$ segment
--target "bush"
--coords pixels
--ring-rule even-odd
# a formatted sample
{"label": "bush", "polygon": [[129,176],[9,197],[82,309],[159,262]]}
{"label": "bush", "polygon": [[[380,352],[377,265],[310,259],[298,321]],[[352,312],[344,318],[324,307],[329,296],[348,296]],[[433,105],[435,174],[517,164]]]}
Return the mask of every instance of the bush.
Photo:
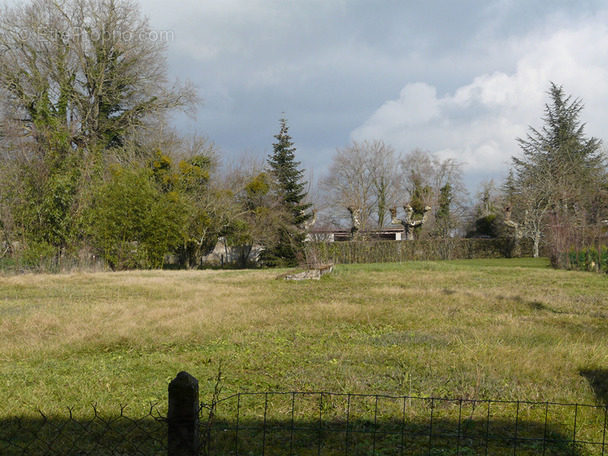
{"label": "bush", "polygon": [[177,193],[163,193],[153,184],[151,171],[147,170],[116,168],[113,172],[110,181],[101,186],[94,198],[89,217],[93,244],[113,269],[152,268],[162,267],[165,254],[183,242],[186,212],[185,205],[180,199]]}
{"label": "bush", "polygon": [[556,267],[568,269],[606,273],[608,273],[608,247],[604,245],[597,248],[592,247],[579,250],[572,249],[568,252],[557,255],[553,262]]}

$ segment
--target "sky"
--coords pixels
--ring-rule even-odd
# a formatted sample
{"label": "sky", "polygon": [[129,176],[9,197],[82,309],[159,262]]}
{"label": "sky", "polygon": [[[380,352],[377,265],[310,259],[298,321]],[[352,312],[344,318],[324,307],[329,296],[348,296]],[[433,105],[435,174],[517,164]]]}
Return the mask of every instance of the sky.
{"label": "sky", "polygon": [[265,158],[270,152],[284,112],[296,150],[296,157],[316,180],[325,174],[336,149],[347,146],[351,141],[382,140],[404,154],[417,148],[432,152],[442,159],[453,158],[463,163],[465,182],[473,194],[480,181],[506,177],[511,157],[520,153],[516,138],[525,137],[531,127],[540,128],[550,82],[563,86],[564,92],[582,100],[585,107],[581,114],[587,135],[608,140],[608,3],[602,0],[278,0],[141,0],[139,5],[155,30],[173,32],[167,49],[171,75],[193,81],[204,101],[195,120],[179,117],[174,121],[182,131],[206,136],[220,148],[226,160],[245,155]]}

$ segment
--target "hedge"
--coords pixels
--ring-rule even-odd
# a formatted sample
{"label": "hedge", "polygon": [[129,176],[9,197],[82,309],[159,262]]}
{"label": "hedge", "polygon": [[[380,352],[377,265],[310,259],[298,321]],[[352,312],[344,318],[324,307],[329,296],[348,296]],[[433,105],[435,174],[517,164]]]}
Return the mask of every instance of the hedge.
{"label": "hedge", "polygon": [[[367,241],[323,242],[309,242],[307,246],[308,257],[318,263],[348,264],[353,263],[395,262],[423,260],[429,261],[440,260],[503,258],[513,256],[513,240],[504,238],[488,239],[471,239],[451,238],[445,239],[407,240],[399,241]],[[532,256],[532,243],[524,241],[521,244],[521,256]]]}
{"label": "hedge", "polygon": [[567,252],[559,254],[556,259],[553,260],[555,266],[567,269],[604,273],[608,273],[608,246],[604,245],[598,245],[600,246],[581,249],[579,250],[573,249]]}

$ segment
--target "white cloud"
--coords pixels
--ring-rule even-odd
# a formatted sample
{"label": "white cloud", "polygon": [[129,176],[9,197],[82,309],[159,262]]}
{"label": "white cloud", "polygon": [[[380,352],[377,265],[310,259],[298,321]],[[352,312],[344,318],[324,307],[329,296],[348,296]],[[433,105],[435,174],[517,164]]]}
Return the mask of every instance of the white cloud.
{"label": "white cloud", "polygon": [[488,177],[504,175],[511,156],[520,153],[515,139],[526,135],[529,126],[540,127],[550,81],[563,85],[565,92],[583,100],[585,106],[580,119],[587,124],[586,133],[591,136],[606,137],[605,108],[608,104],[608,29],[599,18],[566,29],[556,30],[546,36],[538,32],[507,43],[510,52],[518,52],[517,66],[510,72],[504,71],[479,75],[469,83],[448,94],[438,95],[435,88],[425,83],[408,83],[402,90],[398,99],[387,101],[360,126],[351,133],[351,138],[357,140],[381,138],[398,149],[406,151],[418,147],[435,152],[444,157],[453,157],[465,162],[468,174],[487,173]]}
{"label": "white cloud", "polygon": [[436,89],[424,83],[413,83],[407,85],[402,89],[399,99],[387,101],[383,106],[372,115],[368,122],[372,124],[382,125],[392,131],[398,130],[404,126],[413,126],[431,121],[439,116],[439,101],[436,95]]}

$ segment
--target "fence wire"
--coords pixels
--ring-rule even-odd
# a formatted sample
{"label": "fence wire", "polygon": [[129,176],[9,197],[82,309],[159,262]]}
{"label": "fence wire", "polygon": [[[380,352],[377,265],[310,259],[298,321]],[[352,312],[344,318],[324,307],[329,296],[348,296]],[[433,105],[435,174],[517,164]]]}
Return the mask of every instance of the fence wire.
{"label": "fence wire", "polygon": [[[608,454],[606,434],[608,418],[608,406],[541,402],[452,399],[425,397],[343,394],[320,392],[293,392],[289,393],[242,393],[220,399],[211,409],[203,403],[200,409],[201,455],[262,455],[345,456],[436,455],[548,455],[591,456]],[[152,405],[142,418],[129,417],[125,408],[110,416],[94,407],[87,417],[79,417],[70,408],[65,416],[48,416],[41,413],[38,417],[1,419],[0,424],[0,456],[78,455],[147,456],[168,454],[166,416]]]}
{"label": "fence wire", "polygon": [[550,403],[412,397],[298,392],[294,393],[242,393],[224,399],[218,403],[214,422],[207,437],[205,453],[211,455],[462,455],[606,455],[606,424],[608,416],[608,406]]}
{"label": "fence wire", "polygon": [[121,407],[119,412],[110,416],[100,411],[93,405],[89,416],[83,417],[76,416],[71,409],[67,409],[67,416],[48,416],[41,412],[37,417],[23,417],[1,420],[0,433],[0,456],[83,456],[87,455],[104,456],[147,456],[167,454],[167,432],[165,418],[155,411],[155,406],[151,406],[148,414],[140,418],[127,417],[125,407]]}

